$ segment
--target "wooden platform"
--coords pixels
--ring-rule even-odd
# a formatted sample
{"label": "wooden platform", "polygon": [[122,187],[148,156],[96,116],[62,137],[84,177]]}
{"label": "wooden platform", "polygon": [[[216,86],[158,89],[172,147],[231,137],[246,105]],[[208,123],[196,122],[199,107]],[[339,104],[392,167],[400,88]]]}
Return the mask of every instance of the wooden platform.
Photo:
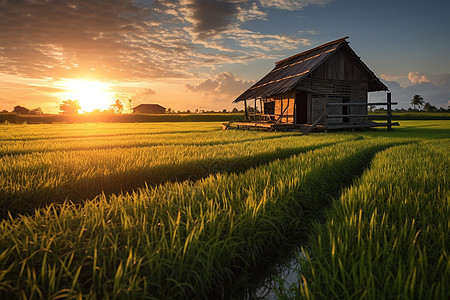
{"label": "wooden platform", "polygon": [[280,131],[289,131],[296,128],[296,125],[289,123],[285,123],[277,124],[266,122],[233,122],[228,125],[229,127],[222,129],[230,129],[259,130]]}
{"label": "wooden platform", "polygon": [[[277,124],[266,122],[232,122],[228,123],[224,123],[222,127],[223,130],[232,129],[255,130],[280,131],[294,131],[309,132],[312,124],[304,124],[282,123]],[[370,123],[347,123],[329,124],[326,126],[321,124],[314,126],[314,131],[342,130],[355,129],[363,129],[379,127],[388,127],[389,125],[388,123],[378,123],[372,122]],[[395,122],[390,124],[392,126],[399,126],[399,122]]]}

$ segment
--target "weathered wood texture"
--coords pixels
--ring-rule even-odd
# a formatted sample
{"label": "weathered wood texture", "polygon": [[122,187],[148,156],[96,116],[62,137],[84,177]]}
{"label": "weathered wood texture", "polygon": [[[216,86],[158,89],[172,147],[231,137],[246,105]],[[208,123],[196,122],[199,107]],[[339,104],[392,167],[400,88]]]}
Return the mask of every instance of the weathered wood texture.
{"label": "weathered wood texture", "polygon": [[[300,83],[298,89],[304,88],[316,91],[319,93],[328,94],[328,103],[354,103],[367,102],[367,82],[361,81],[349,81],[333,79],[327,79],[307,78]],[[314,94],[308,104],[308,123],[313,123],[322,113],[324,109],[324,103],[325,95]],[[349,106],[330,106],[328,109],[328,115],[348,115],[352,114],[357,115],[367,115],[367,107]],[[358,117],[353,117],[341,118],[331,118],[327,120],[329,124],[348,122],[362,122],[364,118]]]}
{"label": "weathered wood texture", "polygon": [[295,92],[291,92],[285,94],[277,95],[273,97],[267,98],[262,99],[262,115],[273,115],[272,121],[277,119],[281,116],[278,123],[294,123]]}
{"label": "weathered wood texture", "polygon": [[[352,125],[361,124],[367,121],[368,108],[366,104],[368,100],[367,92],[374,91],[387,90],[387,88],[361,60],[348,45],[344,38],[323,45],[302,53],[298,54],[276,63],[276,67],[257,83],[235,100],[237,102],[247,99],[252,98],[259,102],[262,112],[258,120],[254,117],[255,121],[274,122],[278,124],[309,125],[313,124],[322,125],[336,125],[341,124]],[[323,119],[320,123],[318,119],[323,115]],[[363,105],[351,105],[358,103]]]}
{"label": "weathered wood texture", "polygon": [[324,79],[340,80],[351,81],[368,81],[368,76],[366,71],[362,69],[361,64],[356,64],[354,59],[351,54],[346,47],[342,47],[338,50],[312,72],[308,76],[309,78]]}

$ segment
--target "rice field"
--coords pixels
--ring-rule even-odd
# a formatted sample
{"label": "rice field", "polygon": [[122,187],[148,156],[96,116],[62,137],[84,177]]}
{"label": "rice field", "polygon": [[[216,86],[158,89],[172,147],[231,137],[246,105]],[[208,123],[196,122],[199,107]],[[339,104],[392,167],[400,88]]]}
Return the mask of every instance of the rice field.
{"label": "rice field", "polygon": [[392,132],[382,131],[324,133],[308,135],[249,131],[222,131],[219,123],[67,124],[31,125],[0,125],[0,295],[8,299],[48,299],[69,298],[92,299],[211,299],[247,297],[250,284],[264,265],[270,263],[283,249],[308,241],[302,266],[301,282],[278,292],[278,297],[315,299],[330,298],[400,298],[447,299],[450,294],[448,285],[450,273],[449,247],[450,225],[449,172],[450,120],[401,121],[401,127]]}

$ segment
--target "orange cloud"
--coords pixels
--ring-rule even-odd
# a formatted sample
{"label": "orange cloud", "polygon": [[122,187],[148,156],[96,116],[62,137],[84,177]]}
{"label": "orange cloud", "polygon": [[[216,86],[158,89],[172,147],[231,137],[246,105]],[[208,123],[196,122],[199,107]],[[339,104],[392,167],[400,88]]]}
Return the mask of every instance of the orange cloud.
{"label": "orange cloud", "polygon": [[414,84],[427,83],[431,83],[436,86],[450,88],[450,73],[446,74],[433,74],[422,72],[409,72],[408,77],[409,80]]}
{"label": "orange cloud", "polygon": [[395,81],[402,78],[406,78],[408,76],[405,74],[380,74],[380,78],[381,78],[387,81]]}

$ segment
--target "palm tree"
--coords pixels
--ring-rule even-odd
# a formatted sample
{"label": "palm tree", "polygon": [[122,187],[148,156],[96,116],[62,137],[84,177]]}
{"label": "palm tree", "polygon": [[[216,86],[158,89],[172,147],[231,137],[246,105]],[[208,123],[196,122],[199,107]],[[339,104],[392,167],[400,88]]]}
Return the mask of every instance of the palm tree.
{"label": "palm tree", "polygon": [[423,98],[420,95],[416,94],[411,101],[411,105],[412,103],[414,110],[416,106],[418,106],[420,110],[420,107],[424,106],[425,103]]}
{"label": "palm tree", "polygon": [[117,99],[114,104],[110,105],[111,109],[112,109],[119,112],[120,114],[123,110],[123,105],[119,99]]}

